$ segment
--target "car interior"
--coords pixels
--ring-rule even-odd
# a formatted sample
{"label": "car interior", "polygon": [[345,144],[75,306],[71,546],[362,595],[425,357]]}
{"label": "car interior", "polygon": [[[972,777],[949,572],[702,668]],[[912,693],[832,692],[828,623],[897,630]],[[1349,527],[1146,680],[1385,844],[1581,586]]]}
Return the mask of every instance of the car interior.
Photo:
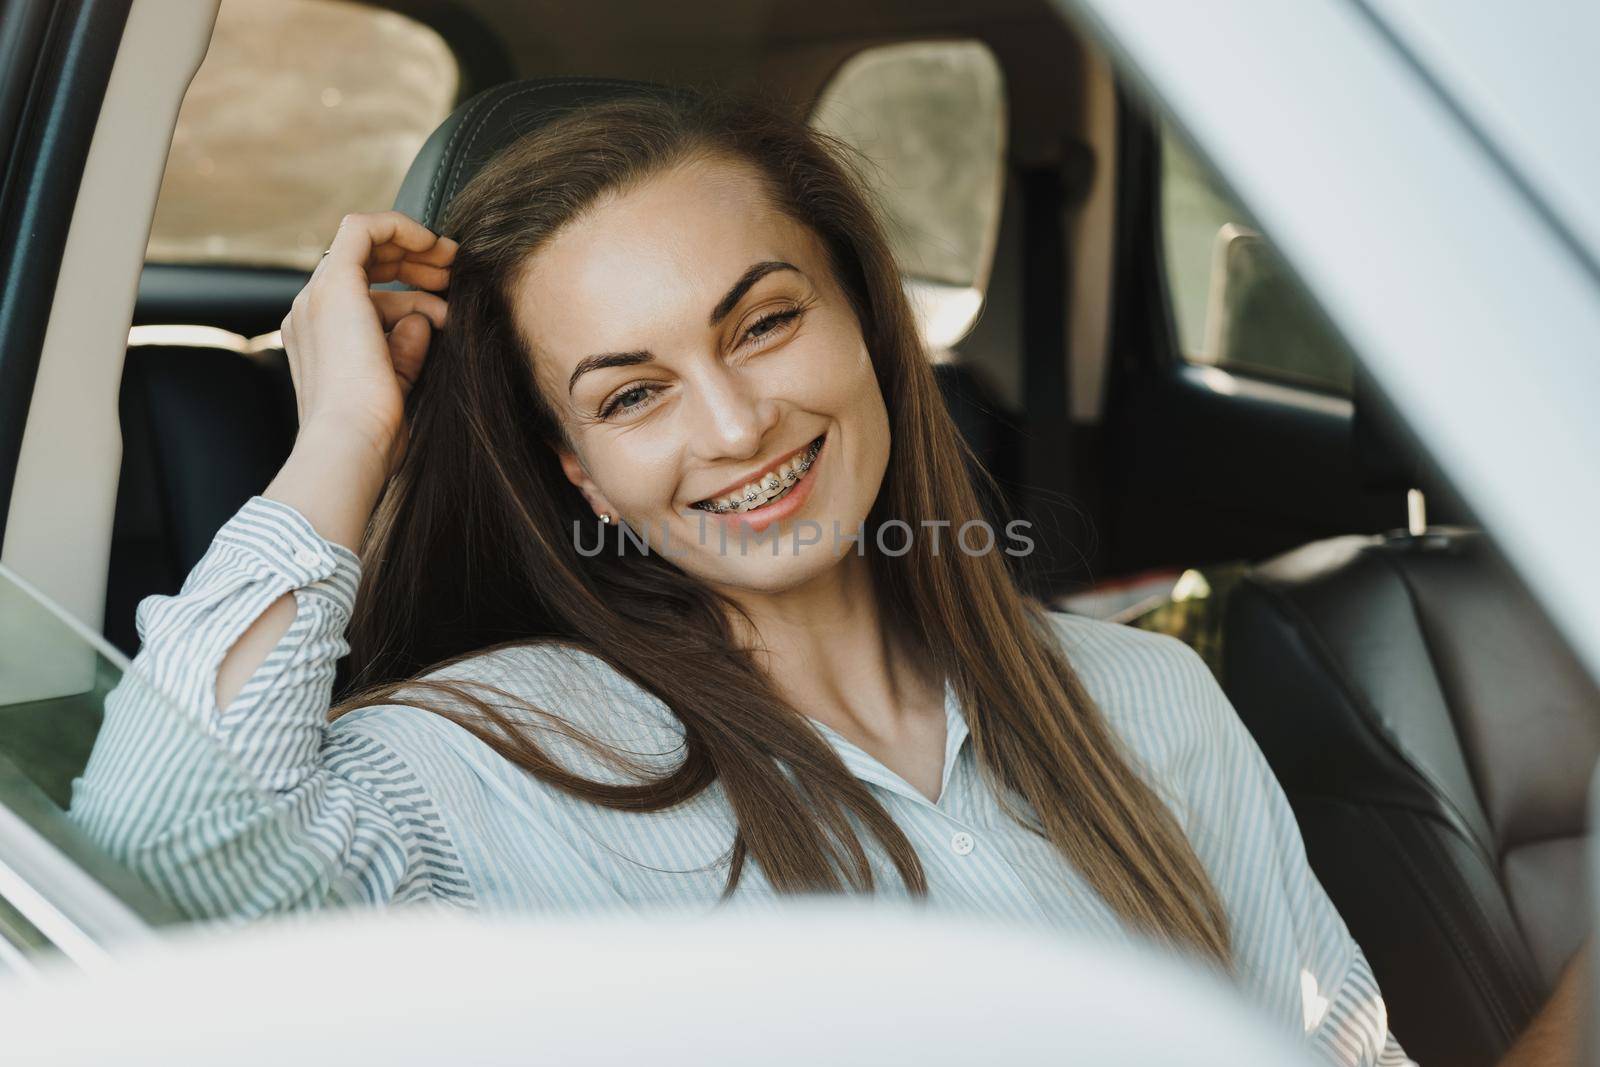
{"label": "car interior", "polygon": [[[251,0],[224,0],[212,53],[195,85],[270,32],[342,7],[352,34],[331,57],[387,48],[396,34],[424,35],[455,69],[444,113],[421,115],[422,137],[383,146],[387,169],[366,203],[342,198],[350,148],[297,144],[297,125],[230,121],[217,137],[326,171],[302,193],[323,220],[394,205],[435,226],[443,205],[432,196],[515,136],[538,108],[637,82],[761,94],[847,139],[886,173],[877,191],[903,235],[908,289],[921,299],[929,357],[959,429],[998,487],[990,511],[1031,521],[1039,550],[1019,563],[1018,579],[1051,607],[1168,632],[1192,644],[1212,668],[1288,793],[1316,873],[1373,965],[1397,1039],[1422,1064],[1492,1064],[1542,1004],[1589,926],[1582,876],[1589,776],[1600,754],[1600,691],[1354,356],[1198,154],[1045,0],[875,0],[871,3],[530,5],[497,0],[292,0],[265,16]],[[176,591],[219,527],[278,471],[296,436],[296,406],[278,327],[331,231],[315,230],[264,253],[205,230],[250,222],[236,207],[196,224],[180,197],[206,195],[193,142],[205,127],[185,106],[141,280],[117,407],[123,447],[105,585],[103,636],[130,657],[138,650],[133,610],[145,596]],[[367,63],[370,85],[320,83],[314,98],[328,112],[403,90],[406,73]],[[92,726],[56,764],[16,760],[58,804],[87,751]],[[285,49],[265,69],[298,61]]]}

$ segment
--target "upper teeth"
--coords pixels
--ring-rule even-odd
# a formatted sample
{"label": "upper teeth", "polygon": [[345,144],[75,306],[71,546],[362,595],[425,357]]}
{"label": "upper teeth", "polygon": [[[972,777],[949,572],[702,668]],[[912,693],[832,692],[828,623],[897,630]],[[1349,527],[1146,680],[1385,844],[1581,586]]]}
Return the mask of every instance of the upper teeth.
{"label": "upper teeth", "polygon": [[821,439],[790,460],[768,472],[758,480],[748,483],[733,493],[699,502],[694,506],[715,512],[746,511],[763,505],[784,492],[804,475],[820,450]]}

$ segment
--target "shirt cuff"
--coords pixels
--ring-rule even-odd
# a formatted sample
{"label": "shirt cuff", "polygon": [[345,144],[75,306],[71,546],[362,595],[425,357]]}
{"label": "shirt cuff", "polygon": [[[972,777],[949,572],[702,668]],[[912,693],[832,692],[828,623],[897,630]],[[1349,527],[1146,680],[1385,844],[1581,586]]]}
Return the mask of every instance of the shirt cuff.
{"label": "shirt cuff", "polygon": [[1410,1063],[1388,1028],[1387,1009],[1376,981],[1364,956],[1357,946],[1353,963],[1319,1023],[1310,1035],[1312,1041],[1332,1063],[1345,1067],[1370,1067]]}
{"label": "shirt cuff", "polygon": [[251,497],[218,533],[215,541],[238,550],[290,582],[295,590],[305,589],[329,597],[348,615],[352,612],[361,569],[359,557],[348,548],[321,536],[306,517],[291,505],[258,495]]}

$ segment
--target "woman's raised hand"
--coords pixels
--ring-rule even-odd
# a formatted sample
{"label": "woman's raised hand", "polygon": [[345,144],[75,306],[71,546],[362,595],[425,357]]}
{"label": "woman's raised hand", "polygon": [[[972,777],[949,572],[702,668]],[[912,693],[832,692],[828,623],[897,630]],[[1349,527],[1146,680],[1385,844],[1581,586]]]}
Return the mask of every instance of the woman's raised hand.
{"label": "woman's raised hand", "polygon": [[[404,398],[419,377],[432,331],[445,325],[446,303],[436,292],[447,288],[457,243],[436,235],[405,214],[392,212],[346,215],[333,242],[281,324],[301,424],[286,464],[260,495],[295,508],[323,538],[358,552],[378,498],[404,453],[407,430],[404,417]],[[295,595],[286,592],[257,617],[227,652],[216,676],[217,706],[226,708],[296,619]],[[396,280],[435,292],[373,290],[372,285]]]}
{"label": "woman's raised hand", "polygon": [[[445,325],[447,304],[435,291],[446,289],[457,246],[452,239],[441,237],[400,211],[345,215],[331,245],[282,322],[282,334],[294,385],[301,437],[354,442],[371,450],[387,476],[396,468],[405,448],[404,400],[420,373],[433,330]],[[418,287],[418,291],[373,290],[372,285],[397,280]]]}

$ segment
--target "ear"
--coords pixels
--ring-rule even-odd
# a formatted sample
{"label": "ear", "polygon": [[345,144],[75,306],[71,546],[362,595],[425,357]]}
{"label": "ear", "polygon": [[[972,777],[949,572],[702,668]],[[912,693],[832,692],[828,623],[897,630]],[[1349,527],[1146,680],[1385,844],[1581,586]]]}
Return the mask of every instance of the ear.
{"label": "ear", "polygon": [[610,514],[614,520],[619,518],[617,511],[609,503],[589,476],[581,461],[574,452],[568,449],[554,448],[565,476],[581,493],[597,517],[603,513]]}

